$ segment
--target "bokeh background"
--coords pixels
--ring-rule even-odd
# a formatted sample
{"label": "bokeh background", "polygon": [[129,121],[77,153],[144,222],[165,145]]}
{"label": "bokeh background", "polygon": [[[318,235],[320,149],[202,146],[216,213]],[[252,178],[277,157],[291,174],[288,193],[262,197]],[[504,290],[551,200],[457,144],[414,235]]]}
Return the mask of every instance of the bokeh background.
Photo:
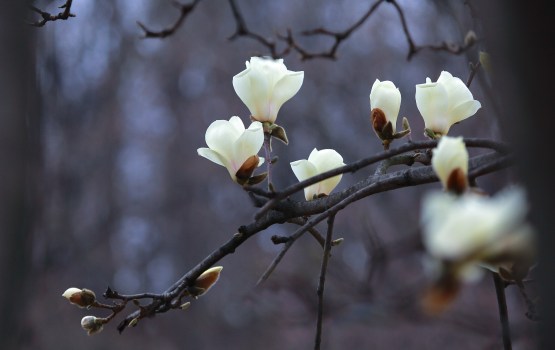
{"label": "bokeh background", "polygon": [[[256,281],[281,248],[270,241],[271,235],[292,233],[295,225],[274,226],[258,234],[221,262],[224,269],[219,283],[185,312],[170,312],[144,321],[120,335],[115,328],[122,314],[101,333],[90,337],[80,328],[81,317],[90,314],[105,316],[103,311],[77,309],[60,296],[67,287],[86,287],[101,295],[108,285],[122,293],[161,292],[233,234],[239,226],[251,222],[256,211],[245,192],[230,180],[227,170],[198,156],[196,148],[205,147],[204,132],[211,122],[237,115],[248,123],[248,110],[233,91],[232,77],[243,69],[249,57],[269,53],[257,42],[244,38],[229,41],[236,25],[227,1],[202,1],[174,35],[165,39],[142,39],[137,20],[154,30],[170,26],[179,14],[170,1],[126,0],[109,1],[75,0],[71,11],[78,16],[34,30],[36,94],[32,127],[39,136],[36,173],[37,205],[28,246],[31,262],[24,276],[32,292],[21,311],[24,327],[20,349],[232,349],[307,349],[313,347],[317,302],[316,293],[322,248],[309,236],[299,239],[267,282],[255,288]],[[420,200],[426,191],[440,188],[437,183],[375,195],[350,206],[336,217],[336,235],[346,240],[334,250],[327,281],[323,347],[327,349],[353,348],[394,349],[493,349],[502,347],[495,294],[491,275],[463,289],[456,301],[440,317],[425,316],[418,307],[418,297],[426,284],[420,251],[398,248],[399,254],[383,256],[384,247],[393,249],[417,234]],[[482,36],[483,17],[464,1],[404,1],[399,1],[416,44],[438,44],[444,41],[462,44],[469,30],[475,31],[478,41],[462,55],[424,49],[407,61],[408,46],[396,10],[386,2],[338,49],[337,60],[301,60],[294,52],[284,58],[288,69],[306,72],[302,89],[281,109],[277,122],[288,130],[289,146],[274,142],[274,153],[280,157],[273,174],[277,189],[297,182],[288,163],[308,156],[312,149],[334,148],[348,163],[381,151],[381,146],[369,124],[369,92],[375,79],[394,81],[402,93],[401,115],[410,120],[413,140],[422,140],[423,123],[414,102],[415,85],[446,70],[466,81],[470,73],[469,62],[477,62],[479,50],[489,50]],[[327,1],[237,1],[250,29],[268,37],[320,27],[341,31],[355,22],[373,2],[357,0]],[[470,89],[483,106],[475,116],[452,128],[449,134],[500,139],[498,105],[489,74],[480,69]],[[525,304],[515,287],[506,289],[515,349],[531,349],[536,343],[535,325],[524,317]],[[491,194],[519,179],[510,170],[479,178],[479,185]],[[333,44],[328,38],[298,38],[301,45],[318,52]],[[373,167],[343,177],[339,190],[372,174]],[[61,1],[37,1],[34,5],[54,13]]]}

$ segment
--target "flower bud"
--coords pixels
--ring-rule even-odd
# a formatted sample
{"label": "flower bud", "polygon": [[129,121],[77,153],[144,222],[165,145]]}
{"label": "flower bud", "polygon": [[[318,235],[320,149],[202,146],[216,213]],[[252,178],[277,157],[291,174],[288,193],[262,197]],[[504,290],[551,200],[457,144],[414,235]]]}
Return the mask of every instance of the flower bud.
{"label": "flower bud", "polygon": [[467,190],[468,184],[467,176],[468,170],[468,160],[469,156],[462,137],[455,137],[443,136],[438,143],[437,147],[433,149],[432,164],[433,169],[443,185],[444,189],[460,195]]}
{"label": "flower bud", "polygon": [[85,288],[81,289],[73,287],[66,290],[62,295],[64,297],[69,300],[72,304],[76,305],[82,308],[90,307],[96,301],[96,297],[94,292]]}
{"label": "flower bud", "polygon": [[396,129],[396,122],[399,113],[401,101],[401,95],[399,89],[390,81],[386,81],[380,82],[377,78],[372,87],[370,94],[370,104],[372,124],[374,130],[382,140],[383,138],[379,135],[382,133],[388,121],[391,123],[391,134],[395,133]]}
{"label": "flower bud", "polygon": [[88,336],[93,334],[98,333],[103,330],[103,326],[106,321],[105,319],[94,317],[96,316],[86,316],[82,318],[81,323],[82,328],[86,331],[87,331]]}
{"label": "flower bud", "polygon": [[193,288],[194,291],[193,296],[199,296],[204,294],[218,281],[221,272],[223,268],[222,266],[217,266],[210,268],[204,272],[198,277],[194,283]]}
{"label": "flower bud", "polygon": [[477,40],[477,36],[476,34],[473,30],[469,30],[466,34],[464,40],[464,45],[468,47],[469,46],[473,45],[476,41]]}

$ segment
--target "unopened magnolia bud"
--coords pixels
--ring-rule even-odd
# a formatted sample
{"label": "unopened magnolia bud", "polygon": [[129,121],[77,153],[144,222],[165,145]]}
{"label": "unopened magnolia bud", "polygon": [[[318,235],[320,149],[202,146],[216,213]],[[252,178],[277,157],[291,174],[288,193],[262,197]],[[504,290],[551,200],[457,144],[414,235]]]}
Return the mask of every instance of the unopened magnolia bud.
{"label": "unopened magnolia bud", "polygon": [[472,45],[476,42],[477,38],[476,34],[473,30],[469,30],[466,35],[464,39],[464,45],[467,46],[467,47]]}
{"label": "unopened magnolia bud", "polygon": [[105,319],[101,319],[94,316],[86,316],[82,318],[81,323],[82,328],[86,331],[88,335],[91,335],[99,332],[102,331],[104,323],[105,323]]}
{"label": "unopened magnolia bud", "polygon": [[193,287],[195,290],[194,296],[199,296],[205,294],[218,280],[220,276],[221,270],[224,268],[221,266],[217,266],[209,269],[202,273],[197,279],[194,283]]}
{"label": "unopened magnolia bud", "polygon": [[96,301],[96,297],[94,292],[85,288],[81,289],[73,287],[66,290],[62,295],[64,297],[69,300],[72,304],[76,305],[82,308],[89,307]]}
{"label": "unopened magnolia bud", "polygon": [[491,64],[490,56],[487,52],[481,51],[479,53],[479,61],[482,66],[488,73],[491,72],[492,67]]}
{"label": "unopened magnolia bud", "polygon": [[128,326],[129,328],[134,327],[138,324],[138,318],[134,318],[129,322]]}

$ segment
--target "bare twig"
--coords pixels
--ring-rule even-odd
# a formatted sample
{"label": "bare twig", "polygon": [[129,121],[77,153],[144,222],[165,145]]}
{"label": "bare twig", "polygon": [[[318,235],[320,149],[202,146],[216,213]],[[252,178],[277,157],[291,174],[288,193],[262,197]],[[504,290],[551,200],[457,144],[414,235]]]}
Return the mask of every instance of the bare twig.
{"label": "bare twig", "polygon": [[75,17],[75,14],[70,13],[73,0],[66,0],[65,4],[60,6],[59,8],[64,10],[55,15],[48,12],[42,10],[32,5],[30,5],[31,10],[41,15],[42,19],[38,21],[34,22],[30,22],[29,24],[36,27],[42,27],[48,22],[60,20],[66,20],[70,17]]}
{"label": "bare twig", "polygon": [[408,28],[404,12],[396,0],[388,0],[388,2],[392,4],[398,12],[402,26],[407,42],[409,46],[409,51],[407,55],[407,59],[409,60],[416,54],[422,50],[427,49],[435,51],[445,51],[456,55],[460,54],[464,52],[468,49],[473,46],[474,42],[470,41],[461,45],[453,43],[445,42],[438,45],[416,45]]}
{"label": "bare twig", "polygon": [[502,328],[502,336],[503,340],[504,350],[511,350],[512,348],[510,330],[506,300],[505,295],[505,286],[503,281],[500,276],[496,273],[492,273],[494,281],[497,299],[499,310],[500,320]]}
{"label": "bare twig", "polygon": [[318,309],[316,330],[315,341],[315,350],[320,350],[322,328],[324,297],[325,281],[326,279],[327,267],[330,255],[332,244],[333,229],[334,223],[335,215],[331,215],[328,219],[328,225],[324,248],[321,267],[320,274],[319,282],[317,290],[318,302]]}
{"label": "bare twig", "polygon": [[470,74],[466,84],[467,87],[470,87],[475,75],[479,69],[481,65],[480,61],[478,61],[475,64],[471,62],[469,64],[470,70]]}
{"label": "bare twig", "polygon": [[165,29],[158,31],[154,31],[149,29],[142,23],[138,21],[137,23],[139,27],[143,30],[144,34],[144,38],[165,38],[174,34],[176,30],[178,30],[184,22],[187,16],[193,11],[200,0],[194,0],[188,4],[182,4],[176,1],[171,2],[173,5],[180,10],[180,14],[178,18],[174,24]]}

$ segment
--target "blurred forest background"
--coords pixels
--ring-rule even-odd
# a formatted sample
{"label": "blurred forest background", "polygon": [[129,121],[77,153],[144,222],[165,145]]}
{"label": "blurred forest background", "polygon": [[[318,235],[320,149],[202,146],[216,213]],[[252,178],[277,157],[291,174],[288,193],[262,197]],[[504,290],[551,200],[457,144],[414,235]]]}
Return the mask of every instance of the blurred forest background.
{"label": "blurred forest background", "polygon": [[[170,312],[142,322],[120,335],[115,329],[118,320],[107,325],[102,333],[90,337],[80,328],[81,317],[90,314],[104,316],[100,310],[85,311],[71,306],[60,296],[67,287],[88,287],[100,296],[108,285],[121,293],[161,292],[237,231],[238,227],[251,221],[255,210],[245,192],[231,181],[226,170],[198,156],[196,150],[205,146],[204,133],[212,121],[238,115],[247,123],[248,110],[234,92],[231,77],[243,70],[250,56],[269,54],[261,44],[246,38],[228,40],[237,27],[227,1],[202,1],[175,34],[165,39],[143,39],[137,20],[156,31],[173,23],[179,14],[169,1],[135,0],[100,1],[75,0],[71,10],[77,17],[26,30],[35,62],[27,62],[36,93],[29,94],[27,126],[33,148],[29,191],[35,194],[24,251],[13,254],[21,258],[7,262],[25,288],[25,303],[5,302],[23,323],[16,342],[18,349],[226,349],[307,349],[313,347],[321,248],[310,236],[300,238],[267,282],[255,288],[255,283],[280,249],[269,240],[272,235],[292,233],[293,225],[274,226],[260,233],[220,262],[224,268],[219,283],[185,312]],[[333,251],[327,282],[323,348],[422,349],[501,349],[500,329],[495,292],[490,275],[465,288],[452,306],[440,317],[428,317],[419,310],[418,298],[426,284],[421,253],[401,246],[418,232],[419,208],[423,192],[440,187],[438,183],[378,194],[350,206],[336,217],[336,235],[346,240]],[[483,36],[485,17],[463,1],[399,1],[416,44],[462,43],[469,30],[475,31],[478,42],[460,56],[441,51],[423,50],[407,61],[408,47],[395,7],[385,3],[338,49],[337,60],[301,60],[294,52],[284,58],[288,69],[306,72],[300,92],[282,107],[277,122],[288,130],[289,146],[274,142],[274,154],[279,156],[273,181],[279,189],[296,182],[288,162],[306,158],[312,149],[335,148],[347,163],[379,152],[382,148],[369,123],[369,92],[375,79],[394,81],[402,93],[401,113],[410,120],[413,140],[423,140],[423,123],[414,101],[415,86],[429,77],[435,81],[443,69],[466,81],[470,73],[469,62],[477,62],[479,50],[489,51]],[[359,19],[375,1],[274,1],[237,0],[250,29],[270,38],[291,28],[294,33],[319,27],[341,31]],[[475,116],[451,129],[452,136],[501,138],[499,100],[492,86],[492,77],[480,69],[470,89],[483,106]],[[515,286],[506,289],[515,349],[532,349],[537,343],[536,325],[525,317],[526,307]],[[491,194],[519,179],[512,169],[479,178],[479,185]],[[329,38],[296,38],[306,47],[316,52],[331,45]],[[372,168],[345,175],[337,190],[368,176]],[[27,10],[6,16],[5,24],[36,19],[36,14]],[[56,14],[61,1],[35,1],[35,6]],[[398,249],[398,255],[384,255],[386,249]]]}

